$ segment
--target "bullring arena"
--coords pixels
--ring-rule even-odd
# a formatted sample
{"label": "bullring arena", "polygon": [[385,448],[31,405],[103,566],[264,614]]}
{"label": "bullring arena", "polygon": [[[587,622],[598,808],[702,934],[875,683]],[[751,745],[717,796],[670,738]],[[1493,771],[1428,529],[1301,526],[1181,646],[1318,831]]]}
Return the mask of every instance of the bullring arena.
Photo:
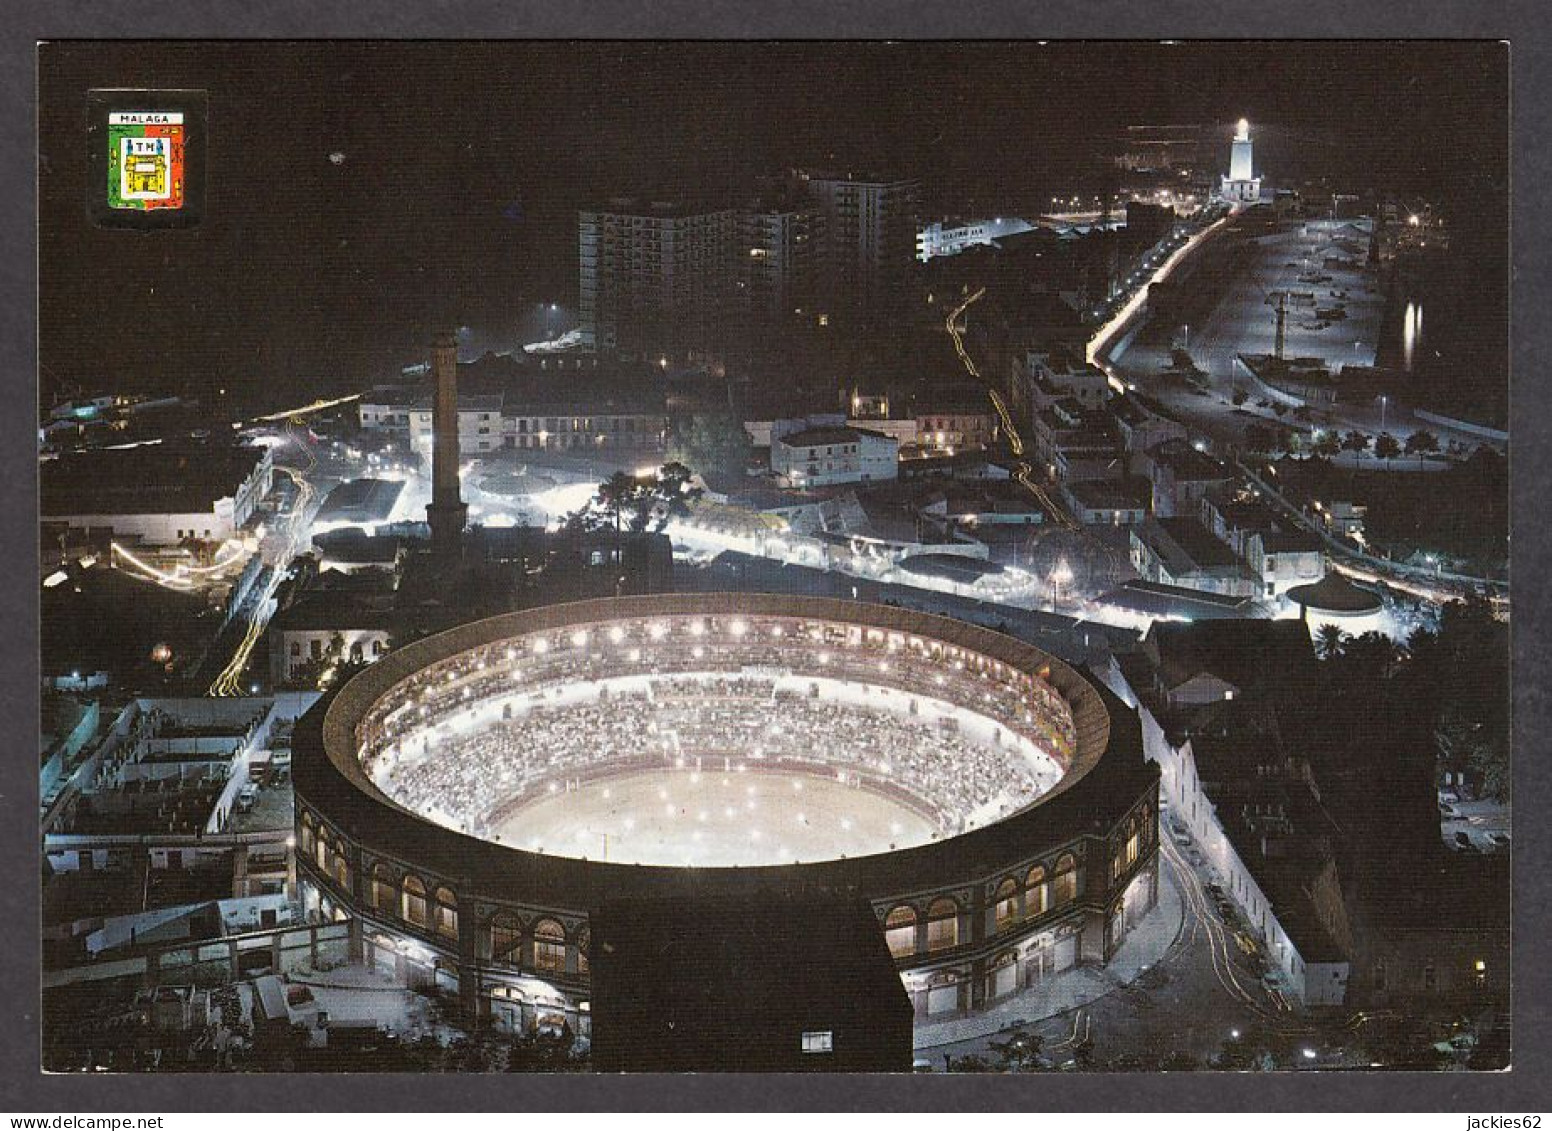
{"label": "bullring arena", "polygon": [[396,650],[319,704],[299,725],[295,741],[299,877],[311,915],[350,921],[358,957],[411,983],[439,986],[474,1014],[520,1030],[556,1017],[587,1029],[590,914],[613,898],[673,899],[692,930],[698,900],[778,890],[860,892],[871,905],[920,1020],[972,1013],[1078,964],[1104,963],[1157,897],[1157,771],[1143,760],[1136,715],[1067,664],[1011,637],[941,617],[858,603],[749,593],[626,598],[547,607],[471,623]]}

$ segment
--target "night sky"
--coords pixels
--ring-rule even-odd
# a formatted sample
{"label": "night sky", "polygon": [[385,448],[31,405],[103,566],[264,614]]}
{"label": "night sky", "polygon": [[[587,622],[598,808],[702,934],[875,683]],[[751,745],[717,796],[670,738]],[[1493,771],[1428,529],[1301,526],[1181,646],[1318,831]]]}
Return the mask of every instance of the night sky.
{"label": "night sky", "polygon": [[[507,346],[533,330],[537,302],[575,303],[575,208],[609,192],[688,187],[718,191],[797,163],[883,169],[921,177],[932,205],[1014,211],[1098,173],[1097,149],[1119,125],[1250,120],[1257,124],[1257,160],[1270,177],[1330,174],[1352,185],[1426,194],[1450,212],[1462,271],[1479,282],[1484,321],[1499,324],[1507,301],[1507,50],[1492,44],[665,44],[559,43],[542,44],[57,44],[43,48],[40,65],[40,332],[44,397],[69,386],[208,394],[215,389],[311,391],[385,375],[421,355],[432,327],[458,323]],[[191,87],[209,90],[210,136],[205,222],[193,231],[148,234],[94,229],[86,214],[85,91],[112,86]]]}

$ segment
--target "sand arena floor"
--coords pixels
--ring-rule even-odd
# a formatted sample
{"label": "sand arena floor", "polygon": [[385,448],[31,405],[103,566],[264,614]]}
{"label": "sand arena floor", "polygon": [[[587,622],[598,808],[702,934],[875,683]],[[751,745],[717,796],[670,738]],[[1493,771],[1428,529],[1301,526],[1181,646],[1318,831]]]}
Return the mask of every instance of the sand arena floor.
{"label": "sand arena floor", "polygon": [[817,775],[750,769],[743,772],[668,770],[639,773],[584,785],[581,789],[540,797],[507,818],[493,833],[502,844],[556,855],[648,865],[749,866],[812,861],[880,853],[924,843],[933,837],[928,820],[897,801]]}

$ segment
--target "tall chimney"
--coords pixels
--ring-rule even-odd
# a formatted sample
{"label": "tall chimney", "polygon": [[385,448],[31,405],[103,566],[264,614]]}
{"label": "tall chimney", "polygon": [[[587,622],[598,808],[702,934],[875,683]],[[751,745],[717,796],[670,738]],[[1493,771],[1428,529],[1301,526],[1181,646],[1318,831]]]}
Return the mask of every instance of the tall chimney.
{"label": "tall chimney", "polygon": [[433,552],[448,557],[459,557],[467,510],[460,493],[457,376],[457,343],[453,333],[440,333],[432,340],[431,369],[435,384],[433,412],[433,483],[432,500],[427,509]]}

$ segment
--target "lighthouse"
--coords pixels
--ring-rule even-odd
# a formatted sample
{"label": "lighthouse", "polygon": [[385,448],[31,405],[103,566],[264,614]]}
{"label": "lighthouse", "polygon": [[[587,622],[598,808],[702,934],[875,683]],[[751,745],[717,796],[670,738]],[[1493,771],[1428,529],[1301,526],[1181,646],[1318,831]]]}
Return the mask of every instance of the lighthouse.
{"label": "lighthouse", "polygon": [[1253,142],[1250,136],[1250,125],[1247,119],[1241,118],[1237,124],[1235,135],[1232,142],[1228,175],[1221,179],[1220,196],[1225,201],[1241,204],[1254,204],[1260,201],[1260,178],[1254,175]]}

